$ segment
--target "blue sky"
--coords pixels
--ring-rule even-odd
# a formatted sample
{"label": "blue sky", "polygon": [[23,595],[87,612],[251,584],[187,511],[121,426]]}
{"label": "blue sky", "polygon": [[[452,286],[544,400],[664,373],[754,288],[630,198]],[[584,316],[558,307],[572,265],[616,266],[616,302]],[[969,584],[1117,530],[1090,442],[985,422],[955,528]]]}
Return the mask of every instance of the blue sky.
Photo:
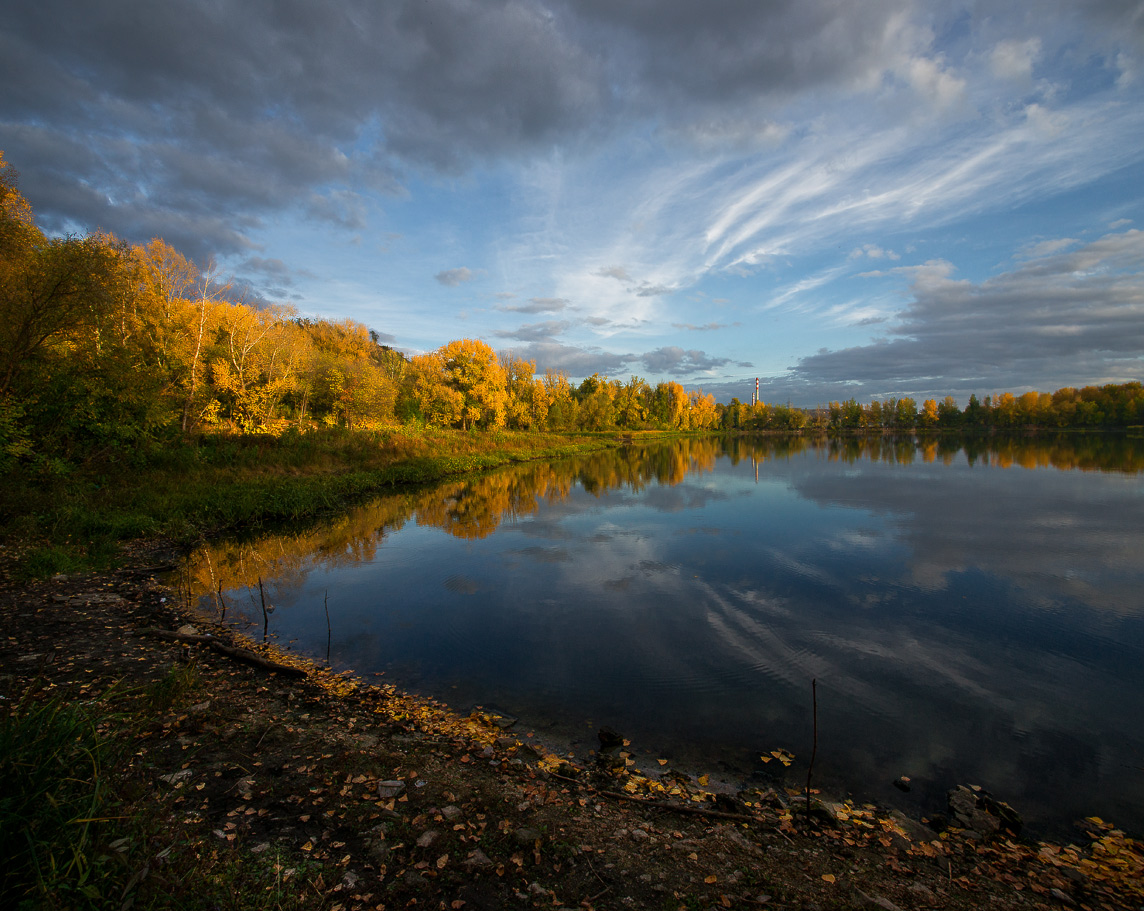
{"label": "blue sky", "polygon": [[44,228],[58,233],[107,229],[134,243],[160,235],[200,262],[211,257],[255,299],[289,304],[303,314],[358,319],[410,354],[459,338],[476,337],[579,379],[595,371],[623,379],[632,374],[748,399],[759,375],[764,399],[806,405],[851,397],[968,395],[1144,379],[1144,3],[1112,0],[1016,0],[1010,3],[813,0],[515,0],[177,2],[43,0],[8,11],[0,38],[0,142]]}

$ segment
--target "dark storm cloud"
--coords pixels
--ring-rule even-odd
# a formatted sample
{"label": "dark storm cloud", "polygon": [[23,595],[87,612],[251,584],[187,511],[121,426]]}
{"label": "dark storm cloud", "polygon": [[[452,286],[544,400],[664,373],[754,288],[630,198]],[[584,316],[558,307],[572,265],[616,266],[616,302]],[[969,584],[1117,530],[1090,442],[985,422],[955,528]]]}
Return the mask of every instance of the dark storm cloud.
{"label": "dark storm cloud", "polygon": [[[290,210],[357,231],[370,216],[361,191],[398,193],[411,171],[463,172],[474,163],[548,149],[565,140],[603,135],[642,120],[694,139],[715,124],[718,136],[755,132],[777,106],[799,93],[849,90],[876,84],[887,63],[909,43],[909,29],[953,14],[916,10],[911,0],[710,0],[388,0],[348,0],[319,6],[304,0],[145,3],[138,0],[39,0],[6,8],[0,43],[0,145],[23,174],[22,188],[46,226],[54,230],[107,228],[134,242],[160,234],[192,257],[250,249],[250,236],[275,214]],[[1139,4],[1102,0],[1082,7],[1059,2],[1060,22],[1088,17],[1102,34],[1142,43]],[[611,265],[600,272],[625,281],[626,269]],[[1025,13],[990,9],[991,22]],[[635,293],[659,294],[671,289],[645,286]]]}
{"label": "dark storm cloud", "polygon": [[[409,170],[462,171],[475,161],[551,147],[554,142],[630,124],[633,118],[754,120],[759,105],[825,83],[848,84],[878,70],[907,0],[873,0],[860,6],[828,0],[721,0],[696,6],[691,0],[552,2],[493,0],[350,0],[320,7],[300,0],[273,3],[40,0],[8,9],[0,37],[0,144],[24,175],[23,188],[47,226],[103,227],[134,241],[159,233],[193,256],[242,250],[270,214],[290,208],[357,231],[369,216],[365,203],[347,189],[398,192]],[[622,280],[622,266],[604,270]]]}

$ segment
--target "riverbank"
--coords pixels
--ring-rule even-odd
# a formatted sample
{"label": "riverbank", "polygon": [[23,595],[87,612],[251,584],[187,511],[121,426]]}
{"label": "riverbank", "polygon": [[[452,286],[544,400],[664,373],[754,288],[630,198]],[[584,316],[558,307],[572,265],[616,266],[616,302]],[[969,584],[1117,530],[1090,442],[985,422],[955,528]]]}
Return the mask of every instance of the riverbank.
{"label": "riverbank", "polygon": [[395,487],[409,487],[516,462],[564,457],[614,447],[621,441],[613,434],[567,434],[512,432],[473,433],[432,428],[394,427],[375,431],[349,431],[337,428],[278,436],[212,435],[176,440],[127,453],[106,452],[98,461],[74,465],[53,459],[12,469],[0,490],[0,516],[3,520],[3,540],[21,578],[46,578],[59,572],[105,570],[114,567],[121,545],[140,538],[161,538],[181,548],[222,532],[318,518],[339,512]]}
{"label": "riverbank", "polygon": [[[46,890],[30,907],[236,908],[672,908],[1139,908],[1144,902],[1141,847],[1104,823],[1089,821],[1072,845],[1031,844],[1004,835],[983,842],[953,828],[939,833],[876,808],[828,803],[806,822],[794,795],[771,791],[717,797],[708,794],[704,778],[665,766],[639,771],[619,744],[607,763],[586,765],[557,756],[503,718],[455,715],[448,708],[264,650],[181,610],[158,571],[181,556],[179,549],[134,548],[116,572],[69,574],[45,581],[19,581],[6,559],[0,586],[0,685],[6,728],[4,777],[30,792],[4,808],[5,887],[23,890],[38,880]],[[29,823],[39,852],[38,879],[18,846]],[[47,732],[65,722],[79,726],[80,736],[53,742]],[[14,738],[11,720],[38,715],[41,725]],[[279,669],[255,663],[238,648],[248,648]],[[35,760],[17,768],[21,748]]]}

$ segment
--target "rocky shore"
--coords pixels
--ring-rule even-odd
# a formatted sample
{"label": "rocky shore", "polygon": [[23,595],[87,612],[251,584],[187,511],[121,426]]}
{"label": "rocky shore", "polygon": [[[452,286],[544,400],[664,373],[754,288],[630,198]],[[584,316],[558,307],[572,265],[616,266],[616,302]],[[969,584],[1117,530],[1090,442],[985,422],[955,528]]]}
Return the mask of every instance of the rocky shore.
{"label": "rocky shore", "polygon": [[[0,689],[5,717],[51,698],[106,711],[101,734],[120,746],[107,772],[121,811],[98,828],[99,849],[123,870],[101,907],[390,909],[581,908],[969,909],[1144,908],[1144,855],[1139,844],[1101,820],[1086,820],[1071,845],[1022,841],[1017,816],[979,788],[954,789],[942,832],[888,810],[811,796],[809,813],[803,795],[774,788],[714,795],[702,777],[666,765],[641,769],[621,736],[601,732],[600,749],[590,763],[555,754],[510,720],[480,712],[460,716],[445,706],[341,675],[249,642],[186,612],[158,572],[171,556],[142,548],[116,574],[69,576],[32,584],[0,579]],[[57,894],[32,907],[56,907]]]}

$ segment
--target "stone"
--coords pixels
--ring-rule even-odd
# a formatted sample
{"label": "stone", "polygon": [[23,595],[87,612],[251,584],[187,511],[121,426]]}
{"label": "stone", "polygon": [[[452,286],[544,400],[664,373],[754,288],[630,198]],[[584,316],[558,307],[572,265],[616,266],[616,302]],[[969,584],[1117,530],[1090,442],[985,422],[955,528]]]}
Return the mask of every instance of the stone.
{"label": "stone", "polygon": [[448,805],[441,810],[442,815],[448,822],[456,819],[462,815],[462,810],[458,807],[454,805]]}
{"label": "stone", "polygon": [[867,906],[881,908],[885,911],[901,911],[901,909],[893,902],[883,897],[870,895],[859,889],[855,889],[856,893],[863,901]]}
{"label": "stone", "polygon": [[903,831],[908,839],[913,842],[930,842],[936,838],[936,833],[930,828],[898,811],[891,811],[890,817],[894,824]]}
{"label": "stone", "polygon": [[977,786],[958,786],[951,790],[947,796],[950,814],[950,823],[966,830],[970,837],[986,840],[1001,831],[1015,837],[1020,833],[1023,824],[1020,815],[1007,804],[994,798],[990,793]]}
{"label": "stone", "polygon": [[600,750],[607,750],[618,749],[624,745],[624,740],[623,736],[610,727],[606,726],[600,728],[597,735],[600,745]]}
{"label": "stone", "polygon": [[911,780],[909,777],[902,775],[893,781],[893,786],[901,791],[908,793],[911,789]]}
{"label": "stone", "polygon": [[428,880],[418,872],[414,871],[407,871],[403,877],[406,885],[416,887],[427,885]]}
{"label": "stone", "polygon": [[489,868],[493,866],[493,861],[479,848],[472,851],[463,862],[461,866],[470,871],[480,870]]}
{"label": "stone", "polygon": [[385,799],[395,798],[404,793],[406,786],[405,782],[401,780],[387,780],[379,783],[377,789],[380,798]]}
{"label": "stone", "polygon": [[177,630],[178,635],[191,636],[195,636],[200,634],[196,627],[190,624],[185,624]]}
{"label": "stone", "polygon": [[374,839],[369,846],[369,855],[376,863],[381,864],[387,863],[389,859],[391,851],[387,842],[383,839]]}
{"label": "stone", "polygon": [[417,846],[423,848],[427,848],[434,844],[439,838],[441,834],[439,831],[430,829],[421,834],[416,841]]}
{"label": "stone", "polygon": [[519,827],[513,834],[513,838],[516,843],[521,846],[530,847],[541,839],[541,834],[537,829],[529,827]]}
{"label": "stone", "polygon": [[649,833],[642,829],[637,828],[632,830],[631,837],[635,842],[645,842],[650,839]]}

